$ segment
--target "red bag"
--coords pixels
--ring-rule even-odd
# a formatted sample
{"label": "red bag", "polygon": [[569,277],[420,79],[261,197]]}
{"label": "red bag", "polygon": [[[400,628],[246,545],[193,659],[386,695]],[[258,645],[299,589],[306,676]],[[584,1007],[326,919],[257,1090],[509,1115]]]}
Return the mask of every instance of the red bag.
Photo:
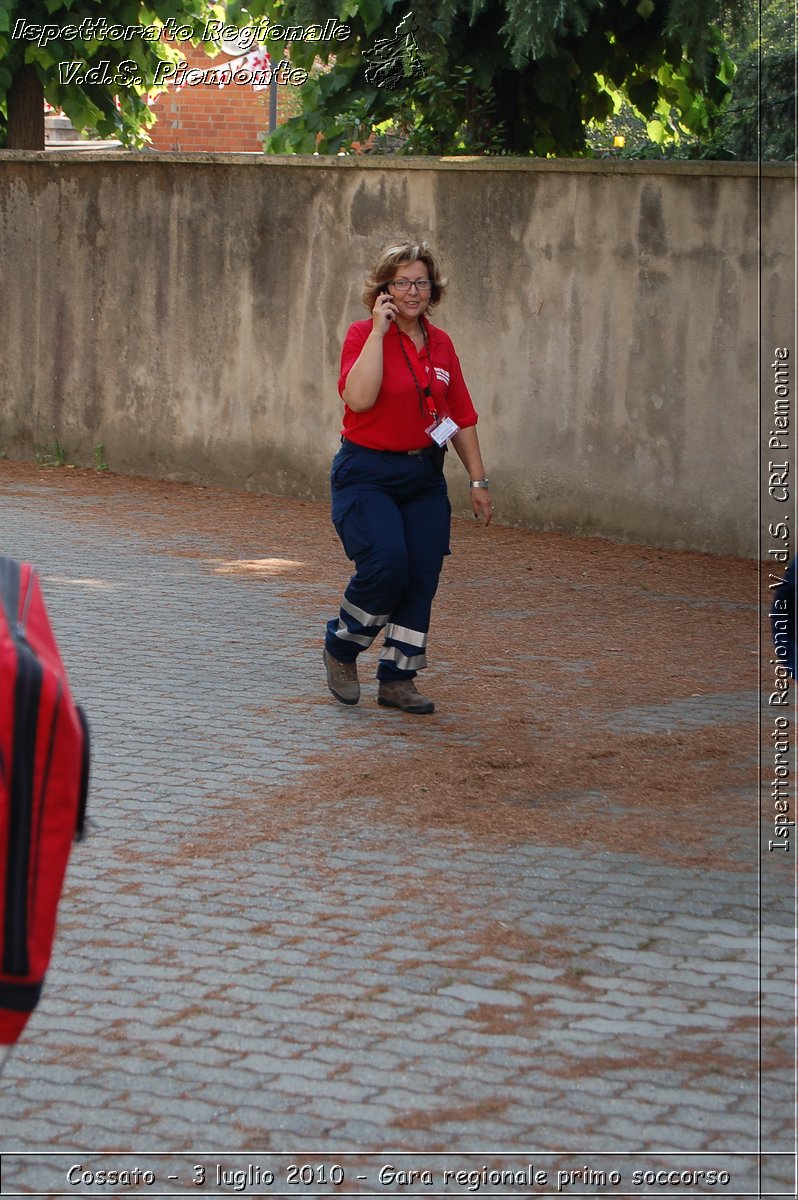
{"label": "red bag", "polygon": [[52,949],[57,909],[72,842],[83,834],[89,767],[89,735],[84,713],[73,701],[34,570],[30,565],[0,556],[0,1046],[14,1044],[39,1000]]}

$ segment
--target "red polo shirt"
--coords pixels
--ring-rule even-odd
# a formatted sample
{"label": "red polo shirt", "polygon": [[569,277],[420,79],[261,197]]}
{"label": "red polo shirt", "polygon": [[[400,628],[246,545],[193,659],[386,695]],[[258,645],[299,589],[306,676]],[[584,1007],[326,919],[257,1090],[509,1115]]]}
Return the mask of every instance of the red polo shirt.
{"label": "red polo shirt", "polygon": [[[425,431],[432,422],[429,403],[440,416],[449,415],[462,428],[476,425],[478,418],[463,378],[461,367],[451,339],[444,331],[426,321],[427,344],[418,352],[412,340],[392,323],[383,340],[383,379],[375,404],[367,412],[355,412],[345,405],[342,434],[351,441],[373,449],[402,451],[424,448],[435,444]],[[344,341],[338,390],[342,397],[349,371],[357,360],[373,327],[371,318],[351,324]],[[418,392],[407,359],[411,365],[420,389],[430,386],[431,399],[422,398],[423,410],[420,405]]]}

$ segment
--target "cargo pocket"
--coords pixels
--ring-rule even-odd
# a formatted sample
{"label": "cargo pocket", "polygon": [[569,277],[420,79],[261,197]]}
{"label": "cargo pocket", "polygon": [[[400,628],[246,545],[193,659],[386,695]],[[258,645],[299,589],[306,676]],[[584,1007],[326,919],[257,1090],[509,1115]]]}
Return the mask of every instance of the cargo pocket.
{"label": "cargo pocket", "polygon": [[355,492],[350,491],[334,496],[332,508],[332,520],[347,557],[354,562],[359,555],[368,550],[371,543],[363,524],[361,516],[361,496]]}
{"label": "cargo pocket", "polygon": [[331,464],[330,479],[331,489],[334,495],[335,489],[345,484],[352,470],[354,454],[350,446],[343,445],[335,455]]}

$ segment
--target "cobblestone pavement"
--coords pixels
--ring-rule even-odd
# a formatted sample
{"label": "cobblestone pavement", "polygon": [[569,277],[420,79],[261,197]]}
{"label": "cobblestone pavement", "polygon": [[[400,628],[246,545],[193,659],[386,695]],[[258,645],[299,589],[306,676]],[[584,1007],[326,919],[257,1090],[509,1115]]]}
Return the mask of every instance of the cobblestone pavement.
{"label": "cobblestone pavement", "polygon": [[[483,728],[448,704],[432,719],[336,705],[323,686],[318,633],[347,567],[330,538],[328,566],[311,575],[271,549],[280,501],[248,498],[248,515],[262,513],[262,553],[226,517],[230,494],[168,485],[142,487],[118,477],[101,483],[0,462],[0,550],[36,564],[74,691],[89,711],[93,737],[92,835],[72,855],[46,994],[0,1079],[1,1194],[385,1194],[560,1193],[574,1195],[794,1195],[792,854],[760,852],[757,813],[756,575],[755,566],[691,555],[707,580],[703,595],[649,592],[645,602],[660,615],[657,644],[626,650],[664,663],[676,650],[678,621],[711,611],[747,629],[748,658],[719,677],[714,648],[706,639],[706,694],[632,684],[628,700],[603,705],[581,684],[595,655],[588,626],[560,657],[574,684],[565,698],[550,655],[523,633],[535,606],[478,614],[486,641],[516,629],[516,644],[495,646],[490,675],[505,698]],[[404,786],[416,806],[437,797],[418,761],[462,762],[472,784],[483,760],[522,751],[512,711],[547,698],[571,717],[574,750],[591,739],[609,755],[616,738],[680,737],[696,761],[709,758],[715,727],[733,731],[735,776],[712,765],[695,803],[708,813],[702,854],[668,853],[686,840],[676,817],[657,846],[641,830],[657,792],[629,797],[617,783],[573,777],[568,763],[522,769],[524,790],[509,799],[484,788],[491,812],[419,828],[385,790]],[[452,572],[482,566],[487,546],[462,521],[455,529]],[[438,685],[448,661],[467,687],[469,631],[462,627],[443,640]],[[611,589],[581,581],[571,594],[598,617],[616,604]],[[594,541],[606,578],[627,574],[629,549]],[[87,1170],[152,1170],[156,1181],[100,1186]],[[526,562],[530,534],[503,529],[501,564]],[[323,505],[286,503],[291,521],[314,532],[326,521]],[[217,536],[171,498],[198,495],[204,518],[218,510]],[[537,562],[526,580],[540,605],[548,594],[545,562]],[[628,832],[620,846],[591,835],[599,817]],[[753,580],[750,599],[729,599],[728,572]],[[503,1186],[454,1171],[515,1170]],[[503,812],[529,823],[525,835],[503,838]],[[534,834],[535,809],[550,820],[542,841]],[[729,1171],[722,1187],[701,1173]],[[358,768],[374,760],[378,778]],[[645,762],[628,768],[644,781]]]}

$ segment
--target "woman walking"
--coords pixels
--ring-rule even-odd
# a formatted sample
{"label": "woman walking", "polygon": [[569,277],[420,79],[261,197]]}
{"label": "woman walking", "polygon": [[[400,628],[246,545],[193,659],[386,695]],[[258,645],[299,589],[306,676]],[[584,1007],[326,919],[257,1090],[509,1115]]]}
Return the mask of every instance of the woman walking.
{"label": "woman walking", "polygon": [[434,702],[417,691],[415,674],[425,667],[431,608],[449,541],[451,511],[443,469],[445,449],[451,443],[469,475],[472,511],[487,527],[493,515],[476,429],[477,417],[450,337],[428,320],[428,311],[442,299],[447,281],[441,277],[437,259],[426,243],[404,242],[384,249],[366,280],[363,300],[371,316],[350,326],[342,348],[339,392],[345,404],[341,444],[331,470],[332,519],[345,551],[357,568],[345,591],[338,615],[327,624],[324,655],[329,690],[343,704],[356,704],[361,696],[356,659],[384,629],[384,641],[377,668],[378,704],[417,714],[434,712]]}

